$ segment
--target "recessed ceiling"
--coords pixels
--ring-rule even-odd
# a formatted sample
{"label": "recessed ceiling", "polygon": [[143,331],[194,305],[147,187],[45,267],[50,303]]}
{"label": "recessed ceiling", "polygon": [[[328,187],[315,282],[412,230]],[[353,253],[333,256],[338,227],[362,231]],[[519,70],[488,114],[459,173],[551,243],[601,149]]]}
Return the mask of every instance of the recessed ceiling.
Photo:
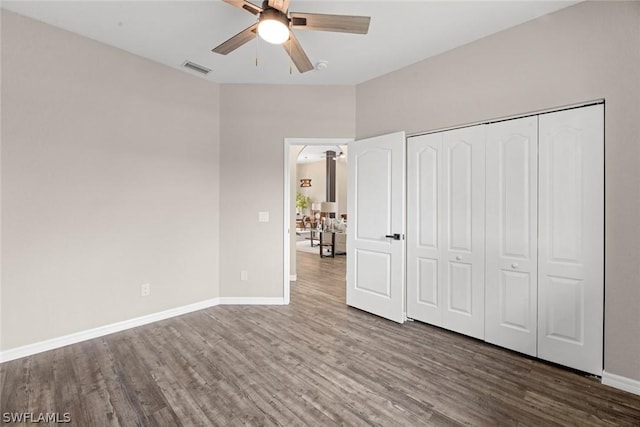
{"label": "recessed ceiling", "polygon": [[[221,1],[2,1],[2,7],[183,71],[219,83],[292,84],[322,84],[351,85],[360,83],[505,29],[574,4],[579,1],[330,1],[292,0],[289,11],[371,16],[369,35],[360,35],[314,31],[296,31],[297,37],[313,64],[326,60],[327,69],[299,74],[292,65],[282,46],[271,45],[258,38],[226,56],[212,53],[211,49],[256,21],[254,16]],[[182,66],[187,60],[212,70],[206,77]]]}
{"label": "recessed ceiling", "polygon": [[303,164],[312,163],[326,160],[326,151],[334,151],[338,155],[341,153],[346,154],[346,146],[328,145],[306,145],[300,152],[296,160],[296,164]]}

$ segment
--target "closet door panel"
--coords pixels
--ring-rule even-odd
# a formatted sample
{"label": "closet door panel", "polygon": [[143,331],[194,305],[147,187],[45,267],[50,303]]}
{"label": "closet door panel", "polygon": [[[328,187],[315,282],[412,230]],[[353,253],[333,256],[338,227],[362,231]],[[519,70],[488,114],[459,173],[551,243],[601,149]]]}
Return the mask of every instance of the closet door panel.
{"label": "closet door panel", "polygon": [[536,116],[489,124],[486,130],[486,310],[485,339],[489,342],[524,353],[535,356],[537,351],[537,155],[538,136]]}
{"label": "closet door panel", "polygon": [[407,197],[408,208],[407,217],[407,317],[442,327],[441,300],[441,268],[443,229],[441,221],[442,197],[441,165],[442,161],[442,133],[408,138]]}
{"label": "closet door panel", "polygon": [[448,205],[447,210],[447,217],[448,227],[447,232],[448,250],[455,251],[471,252],[472,246],[472,187],[472,141],[462,136],[458,138],[447,135],[446,165],[447,179],[446,193]]}
{"label": "closet door panel", "polygon": [[445,328],[481,339],[484,338],[484,196],[484,126],[474,126],[443,132],[443,162],[441,175],[444,213],[442,222],[445,238],[441,267],[443,275],[442,280],[442,321]]}
{"label": "closet door panel", "polygon": [[[514,330],[527,335],[526,346],[525,350],[518,348],[516,344],[510,342],[502,343],[496,343],[528,354],[535,355],[536,331],[536,313],[530,309],[532,300],[531,296],[532,292],[532,288],[536,288],[536,283],[532,279],[532,274],[527,272],[510,271],[506,268],[501,270],[499,282],[499,309],[495,314],[499,315],[500,321],[500,326],[509,328],[509,332]],[[537,306],[535,298],[532,305]],[[488,343],[493,340],[487,339]],[[530,351],[529,347],[534,347]]]}
{"label": "closet door panel", "polygon": [[604,124],[603,105],[598,105],[541,115],[540,122],[539,277],[539,296],[538,357],[597,375],[602,373],[604,268]]}

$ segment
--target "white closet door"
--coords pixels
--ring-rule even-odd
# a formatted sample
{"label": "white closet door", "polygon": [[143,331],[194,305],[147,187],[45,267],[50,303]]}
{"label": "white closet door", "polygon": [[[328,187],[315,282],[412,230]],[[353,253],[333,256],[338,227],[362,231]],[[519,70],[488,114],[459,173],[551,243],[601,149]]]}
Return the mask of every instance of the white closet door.
{"label": "white closet door", "polygon": [[581,108],[541,115],[539,119],[540,140],[539,145],[539,294],[538,357],[597,375],[602,375],[604,267],[604,117],[602,105]]}
{"label": "white closet door", "polygon": [[445,328],[481,339],[484,339],[484,311],[485,301],[484,276],[485,186],[484,182],[485,174],[484,126],[480,125],[445,132],[443,136],[443,145],[442,190],[444,194],[443,205],[444,214],[443,225],[445,232],[445,245],[443,249],[442,270],[443,283],[441,296],[443,303],[442,321]]}
{"label": "white closet door", "polygon": [[444,228],[440,219],[444,217],[443,189],[444,183],[440,172],[443,161],[443,132],[409,138],[407,152],[408,163],[407,168],[407,231],[407,317],[442,327],[441,291],[442,275],[441,262],[444,244]]}
{"label": "white closet door", "polygon": [[538,117],[534,116],[491,124],[486,127],[486,275],[485,284],[486,294],[485,339],[489,342],[536,357],[537,327],[537,156],[538,136],[537,131]]}
{"label": "white closet door", "polygon": [[408,176],[408,238],[407,242],[408,258],[407,268],[408,316],[461,333],[482,339],[484,335],[484,126],[474,126],[440,133],[410,138]]}

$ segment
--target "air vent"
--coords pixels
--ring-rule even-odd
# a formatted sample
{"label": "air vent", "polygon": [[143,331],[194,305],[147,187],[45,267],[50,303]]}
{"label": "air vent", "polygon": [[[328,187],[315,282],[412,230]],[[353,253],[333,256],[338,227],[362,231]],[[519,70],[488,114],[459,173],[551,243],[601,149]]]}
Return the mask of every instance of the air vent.
{"label": "air vent", "polygon": [[204,75],[207,75],[211,70],[201,65],[194,63],[190,61],[187,61],[182,65],[186,68],[195,71]]}

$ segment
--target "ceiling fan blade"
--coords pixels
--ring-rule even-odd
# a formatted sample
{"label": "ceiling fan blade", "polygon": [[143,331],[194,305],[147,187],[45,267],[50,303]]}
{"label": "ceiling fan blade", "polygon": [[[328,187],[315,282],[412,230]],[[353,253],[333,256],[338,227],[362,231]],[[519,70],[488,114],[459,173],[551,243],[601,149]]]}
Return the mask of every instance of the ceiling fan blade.
{"label": "ceiling fan blade", "polygon": [[251,13],[255,15],[257,15],[263,11],[264,10],[260,7],[255,5],[245,0],[223,0],[224,2],[239,8],[246,10]]}
{"label": "ceiling fan blade", "polygon": [[249,27],[232,37],[213,49],[212,48],[212,52],[218,53],[224,55],[228,54],[256,37],[257,32],[257,28],[258,22]]}
{"label": "ceiling fan blade", "polygon": [[300,73],[304,73],[313,69],[314,67],[299,43],[293,32],[290,31],[290,39],[283,44],[283,46],[292,60],[294,64]]}
{"label": "ceiling fan blade", "polygon": [[286,13],[288,9],[290,1],[291,0],[268,0],[268,4],[269,6],[279,10],[284,13]]}
{"label": "ceiling fan blade", "polygon": [[290,13],[292,28],[299,29],[340,32],[360,34],[367,34],[371,17],[363,16],[335,15],[304,13],[299,13],[293,12]]}

